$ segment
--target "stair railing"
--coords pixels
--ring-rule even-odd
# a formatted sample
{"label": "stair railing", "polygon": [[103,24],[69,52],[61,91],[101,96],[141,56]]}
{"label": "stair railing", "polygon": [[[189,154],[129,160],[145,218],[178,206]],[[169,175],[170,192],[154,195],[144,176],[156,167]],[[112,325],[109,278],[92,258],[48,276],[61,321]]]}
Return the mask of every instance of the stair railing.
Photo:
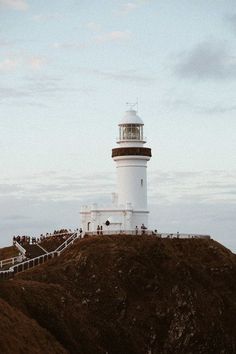
{"label": "stair railing", "polygon": [[25,261],[18,264],[14,265],[7,270],[0,271],[0,279],[9,279],[13,277],[15,273],[21,272],[34,267],[36,266],[44,263],[50,259],[54,258],[60,255],[68,246],[73,244],[75,239],[79,238],[79,234],[80,233],[76,232],[75,233],[71,235],[68,239],[55,250],[51,252],[42,255]]}
{"label": "stair railing", "polygon": [[50,253],[38,243],[35,244],[46,253]]}
{"label": "stair railing", "polygon": [[24,257],[21,253],[21,255],[14,257],[6,259],[0,261],[0,268],[2,268],[7,265],[14,265],[16,263],[22,262],[24,258]]}
{"label": "stair railing", "polygon": [[54,251],[53,252],[47,253],[31,259],[29,259],[21,263],[15,265],[9,268],[9,272],[14,273],[11,275],[13,275],[19,272],[24,271],[28,269],[32,268],[36,266],[44,263],[50,259],[51,259],[58,256],[58,253]]}
{"label": "stair railing", "polygon": [[[0,271],[0,279],[9,279],[13,277],[15,273],[21,272],[34,267],[36,266],[44,263],[50,259],[54,258],[60,255],[68,246],[73,244],[76,239],[83,236],[79,232],[75,232],[62,244],[55,250],[51,252],[42,255],[25,261],[15,265],[11,266],[8,270],[4,270]],[[16,247],[17,247],[19,250],[18,245],[25,251],[26,251],[17,241],[13,241],[17,243]]]}
{"label": "stair railing", "polygon": [[15,240],[13,242],[13,246],[14,244],[21,253],[22,254],[25,256],[26,251],[24,247]]}
{"label": "stair railing", "polygon": [[69,245],[74,243],[74,240],[78,238],[80,233],[76,232],[74,233],[60,245],[59,245],[55,251],[56,252],[58,252],[59,254],[65,250]]}

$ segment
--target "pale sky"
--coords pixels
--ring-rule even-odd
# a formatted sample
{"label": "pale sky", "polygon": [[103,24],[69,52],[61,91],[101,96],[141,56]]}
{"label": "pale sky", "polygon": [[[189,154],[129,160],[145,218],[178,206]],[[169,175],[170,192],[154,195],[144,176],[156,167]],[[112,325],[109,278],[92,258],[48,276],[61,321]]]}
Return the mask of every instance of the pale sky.
{"label": "pale sky", "polygon": [[79,210],[81,205],[94,201],[104,205],[110,202],[110,194],[115,191],[115,165],[111,158],[111,149],[115,146],[118,133],[117,125],[126,108],[126,102],[139,101],[139,115],[143,118],[147,146],[152,148],[153,156],[148,166],[150,226],[164,232],[207,233],[235,252],[236,248],[236,18],[236,0],[135,0],[131,1],[99,0],[84,1],[76,0],[0,0],[0,158],[1,164],[0,187],[0,246],[8,245],[13,234],[36,235],[63,227],[74,228],[79,227]]}

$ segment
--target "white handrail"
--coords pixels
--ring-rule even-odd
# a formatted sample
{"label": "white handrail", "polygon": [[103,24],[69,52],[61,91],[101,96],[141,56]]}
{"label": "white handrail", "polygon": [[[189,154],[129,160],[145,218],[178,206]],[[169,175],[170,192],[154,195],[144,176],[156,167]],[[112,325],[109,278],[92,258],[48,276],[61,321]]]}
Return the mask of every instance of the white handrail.
{"label": "white handrail", "polygon": [[43,234],[36,238],[39,238],[39,242],[41,242],[45,239],[55,237],[62,236],[78,232],[79,231],[66,231],[68,232],[57,233],[53,234],[55,233],[50,233],[43,235]]}
{"label": "white handrail", "polygon": [[85,232],[85,235],[91,236],[100,235],[123,235],[150,235],[159,237],[164,238],[192,238],[211,239],[210,235],[196,234],[178,233],[165,233],[155,232],[151,230],[145,229],[140,229],[136,230],[107,230],[91,231]]}
{"label": "white handrail", "polygon": [[22,262],[23,258],[23,255],[18,255],[18,256],[6,259],[0,261],[0,268],[1,268],[6,265],[13,264],[13,265],[18,262]]}
{"label": "white handrail", "polygon": [[25,255],[26,251],[24,247],[15,240],[13,241],[13,245],[15,245],[22,254]]}
{"label": "white handrail", "polygon": [[11,267],[8,270],[0,271],[0,276],[3,275],[3,276],[7,275],[9,277],[15,273],[19,272],[19,268],[21,269],[20,271],[23,271],[36,266],[44,263],[49,259],[53,258],[56,256],[60,256],[60,255],[69,245],[73,244],[74,240],[79,237],[79,233],[75,232],[62,244],[55,250],[53,251],[25,261]]}
{"label": "white handrail", "polygon": [[[9,272],[17,273],[18,272],[18,268],[21,267],[21,271],[28,270],[26,269],[32,268],[40,264],[41,264],[45,263],[49,258],[54,258],[55,255],[58,255],[58,253],[54,251],[31,259],[29,259],[23,262],[13,266],[9,268]],[[43,262],[41,263],[40,260],[43,260]],[[30,264],[32,264],[32,267],[30,267]],[[35,262],[37,261],[38,261],[36,265]],[[27,267],[24,266],[27,265]]]}
{"label": "white handrail", "polygon": [[66,240],[60,245],[56,248],[55,252],[58,251],[56,252],[61,252],[66,248],[67,248],[70,243],[71,245],[71,243],[74,239],[78,238],[79,233],[77,232],[74,233]]}
{"label": "white handrail", "polygon": [[[55,250],[53,251],[39,256],[28,260],[17,265],[10,267],[9,270],[11,271],[22,266],[22,270],[25,270],[24,267],[27,263],[28,266],[31,261],[33,263],[33,267],[36,266],[35,263],[35,261],[39,261],[42,259],[44,264],[45,260],[45,257],[47,261],[48,259],[51,255],[53,259],[55,255],[59,256],[73,241],[75,239],[78,237],[78,233],[76,232]],[[58,250],[60,246],[64,245],[65,243],[65,247],[61,249],[63,250]],[[70,240],[69,244],[68,242],[66,245],[66,242]],[[37,265],[41,264],[42,263],[38,262]],[[73,239],[72,241],[72,237],[73,235]],[[26,268],[29,269],[29,268],[30,267]]]}
{"label": "white handrail", "polygon": [[49,252],[38,243],[36,243],[37,246],[43,250],[46,254],[49,253]]}
{"label": "white handrail", "polygon": [[180,239],[192,238],[209,239],[212,237],[210,235],[202,234],[195,234],[179,233],[158,233],[157,235],[162,238],[182,238]]}

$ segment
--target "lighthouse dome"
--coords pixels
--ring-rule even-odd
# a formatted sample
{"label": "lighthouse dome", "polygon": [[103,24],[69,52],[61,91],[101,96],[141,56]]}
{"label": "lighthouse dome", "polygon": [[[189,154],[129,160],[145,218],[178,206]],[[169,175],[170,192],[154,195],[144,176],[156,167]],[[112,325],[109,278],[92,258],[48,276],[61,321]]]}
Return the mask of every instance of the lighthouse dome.
{"label": "lighthouse dome", "polygon": [[119,123],[119,126],[124,125],[133,125],[131,124],[140,125],[144,125],[144,124],[141,118],[138,116],[136,111],[134,110],[129,110],[125,112],[125,114]]}

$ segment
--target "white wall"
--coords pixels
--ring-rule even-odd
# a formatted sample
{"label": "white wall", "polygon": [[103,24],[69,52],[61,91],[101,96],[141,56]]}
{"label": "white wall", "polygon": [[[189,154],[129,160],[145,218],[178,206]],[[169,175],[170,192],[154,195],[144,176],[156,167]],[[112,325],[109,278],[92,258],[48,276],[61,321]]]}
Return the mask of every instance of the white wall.
{"label": "white wall", "polygon": [[[87,210],[86,212],[82,210],[80,214],[81,216],[81,222],[83,231],[88,231],[93,232],[97,230],[97,226],[103,226],[103,230],[125,230],[134,230],[137,225],[139,229],[143,223],[148,228],[148,211],[139,212],[128,209],[119,210],[115,210],[109,209],[110,210],[102,209],[98,210]],[[107,227],[105,224],[106,220],[108,220],[112,223]],[[88,229],[88,222],[89,224],[89,230]]]}
{"label": "white wall", "polygon": [[117,183],[118,201],[118,205],[122,205],[125,206],[127,202],[131,203],[134,210],[147,210],[147,175],[146,171],[147,167],[147,160],[149,160],[149,157],[141,156],[120,156],[114,159],[116,163],[117,173]]}

